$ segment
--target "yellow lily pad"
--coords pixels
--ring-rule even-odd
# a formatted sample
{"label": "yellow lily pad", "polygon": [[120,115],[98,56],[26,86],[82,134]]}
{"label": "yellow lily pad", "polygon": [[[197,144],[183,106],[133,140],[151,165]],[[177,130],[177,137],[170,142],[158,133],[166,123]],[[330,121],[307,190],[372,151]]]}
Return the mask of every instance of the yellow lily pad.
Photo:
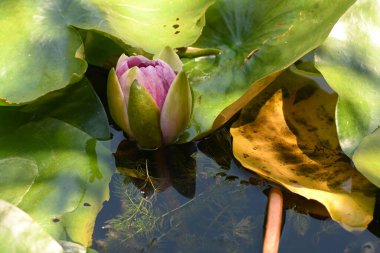
{"label": "yellow lily pad", "polygon": [[232,125],[231,132],[233,139],[233,153],[244,167],[270,180],[280,184],[291,191],[307,198],[317,200],[325,206],[333,219],[349,230],[364,230],[372,219],[375,201],[375,187],[367,180],[351,165],[351,161],[341,152],[337,138],[334,113],[337,96],[321,89],[310,79],[298,76],[289,72],[284,72],[275,82],[261,97],[270,97],[261,108],[263,101],[255,100],[244,108],[238,120]]}

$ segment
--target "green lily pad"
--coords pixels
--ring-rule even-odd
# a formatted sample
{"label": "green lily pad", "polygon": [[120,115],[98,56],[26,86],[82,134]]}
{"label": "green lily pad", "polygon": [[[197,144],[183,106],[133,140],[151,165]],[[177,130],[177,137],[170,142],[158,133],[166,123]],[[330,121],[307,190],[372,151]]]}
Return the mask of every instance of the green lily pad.
{"label": "green lily pad", "polygon": [[65,252],[66,253],[86,253],[88,252],[86,247],[84,247],[81,245],[72,242],[66,241],[62,241],[62,239],[59,243],[63,248]]}
{"label": "green lily pad", "polygon": [[123,48],[111,39],[101,35],[101,34],[92,31],[88,31],[85,36],[84,41],[86,60],[89,64],[105,68],[110,69],[116,65],[118,59],[124,52]]}
{"label": "green lily pad", "polygon": [[[17,206],[21,201],[23,197],[29,190],[35,179],[38,175],[38,167],[34,161],[26,158],[18,157],[11,157],[0,160],[0,196],[2,196],[2,199],[7,201]],[[14,183],[17,182],[17,184]]]}
{"label": "green lily pad", "polygon": [[380,187],[380,172],[379,174],[380,162],[379,156],[380,148],[380,131],[378,128],[375,132],[363,138],[361,143],[357,148],[353,156],[353,160],[356,167],[366,178],[378,187]]}
{"label": "green lily pad", "polygon": [[89,64],[101,67],[106,69],[110,69],[115,66],[116,66],[118,58],[124,53],[126,53],[129,55],[137,54],[141,55],[144,54],[144,51],[140,49],[140,50],[126,46],[121,42],[115,42],[115,38],[111,39],[102,34],[89,30],[91,31],[81,31],[85,34],[84,37],[84,44],[86,60]]}
{"label": "green lily pad", "polygon": [[359,0],[353,5],[334,27],[326,41],[323,44],[316,52],[316,66],[323,75],[331,87],[338,93],[339,97],[336,110],[337,119],[337,127],[341,147],[346,154],[351,157],[354,155],[355,150],[360,144],[363,138],[373,132],[380,124],[380,88],[379,84],[380,78],[380,63],[378,59],[380,52],[380,43],[379,39],[380,27],[380,17],[378,14],[380,10],[380,0]]}
{"label": "green lily pad", "polygon": [[0,40],[2,44],[0,52],[0,102],[8,104],[17,104],[31,101],[54,90],[61,89],[69,84],[80,80],[87,68],[87,64],[83,59],[83,55],[81,54],[82,42],[79,33],[72,27],[68,27],[66,16],[62,13],[69,3],[69,1],[63,1],[61,5],[58,1],[50,2],[40,0],[34,1],[29,1],[25,0],[19,1],[5,0],[1,2],[0,13]]}
{"label": "green lily pad", "polygon": [[[325,0],[320,1],[294,0],[279,1],[275,0],[264,1],[254,0],[221,0],[209,8],[206,14],[207,22],[202,34],[194,46],[202,48],[217,48],[223,50],[220,55],[195,58],[187,61],[184,68],[189,77],[190,83],[194,92],[194,107],[192,120],[182,139],[189,140],[203,135],[224,123],[253,97],[259,93],[275,76],[269,77],[273,74],[284,69],[313,49],[320,45],[327,36],[333,25],[354,1],[346,0],[337,2]],[[226,112],[224,109],[236,102],[240,104],[233,110]],[[222,112],[224,119],[216,120]],[[266,77],[270,79],[259,80]],[[239,100],[244,94],[246,96]]]}
{"label": "green lily pad", "polygon": [[204,25],[204,14],[214,0],[189,1],[185,0],[176,1],[156,0],[141,1],[131,0],[127,2],[94,0],[81,1],[77,0],[70,1],[62,0],[50,1],[38,0],[34,1],[22,0],[16,2],[12,0],[2,0],[0,8],[0,40],[2,44],[0,52],[0,101],[1,105],[18,104],[29,102],[52,91],[63,88],[80,80],[87,68],[87,64],[84,60],[82,39],[79,33],[74,27],[97,31],[114,38],[128,45],[142,48],[150,53],[156,53],[166,46],[179,47],[190,45],[198,38]]}
{"label": "green lily pad", "polygon": [[52,92],[38,99],[32,103],[22,107],[20,110],[26,112],[32,113],[37,118],[51,117],[61,120],[74,126],[87,133],[95,138],[102,139],[107,139],[110,137],[110,133],[108,119],[102,104],[95,92],[90,82],[85,78],[79,82],[57,91]]}
{"label": "green lily pad", "polygon": [[321,76],[320,72],[316,69],[314,61],[303,61],[298,63],[296,62],[292,67],[291,65],[291,69],[292,71],[301,75],[312,76]]}
{"label": "green lily pad", "polygon": [[[19,125],[15,123],[13,131],[8,129],[7,135],[1,135],[0,142],[1,147],[0,154],[1,165],[15,168],[25,165],[25,169],[38,170],[38,174],[30,186],[30,180],[26,180],[25,176],[13,177],[9,174],[5,174],[9,179],[6,183],[1,185],[2,193],[18,190],[23,186],[26,192],[17,206],[25,211],[49,233],[56,239],[74,241],[86,246],[90,245],[95,218],[101,208],[104,201],[108,199],[108,186],[112,173],[109,167],[112,158],[109,147],[104,146],[108,143],[99,142],[77,128],[58,120],[50,118],[46,118],[36,121],[32,121]],[[21,118],[25,114],[14,111],[13,114]],[[10,195],[2,195],[3,198],[9,199]],[[2,115],[7,116],[6,112],[0,115],[2,123]],[[0,168],[4,172],[6,168]]]}
{"label": "green lily pad", "polygon": [[53,239],[44,229],[27,214],[15,206],[5,201],[0,199],[0,252],[15,253],[38,253],[42,252],[51,253],[64,253],[63,249],[58,242]]}
{"label": "green lily pad", "polygon": [[118,0],[111,0],[107,1],[99,0],[87,0],[87,5],[83,5],[87,12],[94,16],[91,19],[87,17],[81,17],[73,20],[72,25],[81,28],[95,30],[108,34],[123,41],[125,44],[141,48],[150,53],[157,53],[167,46],[174,48],[187,46],[195,42],[199,36],[205,23],[204,15],[208,7],[213,4],[215,0],[203,0],[195,1],[179,0],[175,1],[159,0],[148,0],[144,1],[136,0],[130,0],[122,2]]}

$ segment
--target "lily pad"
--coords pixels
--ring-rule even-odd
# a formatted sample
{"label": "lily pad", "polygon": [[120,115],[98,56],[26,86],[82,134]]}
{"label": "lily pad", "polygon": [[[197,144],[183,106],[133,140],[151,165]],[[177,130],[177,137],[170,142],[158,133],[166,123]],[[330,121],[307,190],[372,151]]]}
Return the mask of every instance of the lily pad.
{"label": "lily pad", "polygon": [[[233,115],[259,93],[272,81],[278,71],[283,70],[311,50],[319,46],[328,35],[333,25],[354,1],[346,0],[337,2],[325,0],[320,1],[292,0],[281,1],[273,0],[266,1],[252,0],[221,0],[209,8],[206,14],[207,23],[201,36],[194,46],[201,48],[215,48],[223,50],[221,54],[212,56],[198,57],[187,61],[184,68],[187,73],[194,92],[194,107],[192,120],[182,139],[189,140],[200,137],[223,124]],[[220,113],[222,118],[217,119]]]}
{"label": "lily pad", "polygon": [[380,172],[379,174],[380,162],[379,156],[380,148],[380,131],[378,128],[375,132],[363,138],[362,142],[360,144],[356,150],[353,156],[353,160],[355,165],[360,172],[369,180],[377,186],[380,187]]}
{"label": "lily pad", "polygon": [[[79,80],[83,75],[87,67],[87,63],[83,60],[83,56],[81,52],[82,46],[82,42],[79,33],[72,27],[67,27],[67,18],[63,12],[69,1],[45,1],[40,0],[34,1],[21,0],[16,2],[11,0],[5,0],[1,2],[0,13],[0,40],[2,44],[0,52],[0,100],[7,104],[18,104],[31,101],[54,90],[60,89]],[[59,4],[59,2],[63,2],[66,4]]]}
{"label": "lily pad", "polygon": [[[24,164],[26,169],[34,170],[38,169],[38,173],[35,177],[33,182],[26,180],[24,176],[16,177],[11,177],[9,173],[4,175],[10,179],[1,185],[2,193],[10,192],[14,190],[25,189],[22,199],[17,206],[25,211],[49,233],[56,239],[74,241],[86,246],[91,244],[91,237],[96,215],[102,207],[102,202],[108,199],[108,186],[112,173],[109,167],[112,157],[107,143],[99,142],[77,128],[58,120],[50,118],[40,119],[19,125],[14,124],[14,129],[1,136],[0,141],[1,148],[0,153],[0,161],[9,168],[17,168]],[[19,119],[25,114],[13,112]],[[9,199],[10,195],[2,195],[3,198]],[[7,169],[1,168],[2,172]]]}
{"label": "lily pad", "polygon": [[74,27],[101,32],[125,44],[142,48],[150,53],[156,53],[166,46],[179,47],[190,45],[198,38],[204,25],[204,15],[208,7],[213,4],[214,0],[189,1],[183,0],[178,1],[154,0],[143,1],[131,0],[127,2],[94,0],[81,1],[77,0],[70,1],[62,0],[50,1],[38,0],[34,1],[22,0],[16,2],[11,0],[2,0],[0,10],[0,40],[2,44],[0,55],[0,101],[3,105],[18,104],[29,102],[52,91],[63,88],[80,80],[87,68],[87,64],[84,60],[82,39],[79,33]]}
{"label": "lily pad", "polygon": [[53,239],[47,232],[27,214],[15,206],[5,201],[0,199],[0,251],[10,253],[38,253],[42,252],[51,253],[64,253],[63,249],[58,242]]}
{"label": "lily pad", "polygon": [[338,134],[341,146],[344,152],[351,157],[354,155],[355,150],[360,144],[363,138],[373,132],[380,124],[380,64],[378,56],[380,55],[380,41],[379,37],[380,29],[380,0],[358,0],[341,18],[335,26],[326,40],[316,52],[316,66],[323,75],[331,87],[338,93],[339,97],[336,109]]}
{"label": "lily pad", "polygon": [[108,69],[110,69],[115,66],[116,66],[118,58],[123,54],[125,50],[118,44],[111,39],[107,37],[93,31],[87,31],[85,34],[84,42],[86,61],[90,64]]}
{"label": "lily pad", "polygon": [[14,205],[18,205],[22,200],[24,196],[29,190],[38,174],[38,167],[33,160],[21,157],[8,157],[10,158],[1,159],[0,162],[0,196],[2,196],[2,199],[7,201]]}
{"label": "lily pad", "polygon": [[274,182],[281,184],[291,191],[310,199],[314,199],[325,205],[332,218],[348,230],[364,230],[371,220],[374,209],[376,188],[350,165],[350,160],[340,150],[334,123],[334,112],[337,94],[330,94],[321,89],[311,80],[289,73],[285,73],[277,79],[273,86],[267,91],[271,97],[267,100],[263,99],[264,105],[255,100],[244,109],[238,121],[232,126],[231,131],[233,138],[233,153],[243,166]]}
{"label": "lily pad", "polygon": [[213,4],[216,0],[203,0],[195,1],[179,0],[175,1],[159,0],[148,0],[144,1],[136,0],[130,0],[122,2],[118,0],[111,0],[107,1],[99,0],[87,0],[87,3],[82,5],[91,18],[86,17],[82,15],[80,18],[74,19],[72,25],[81,28],[95,30],[108,34],[119,39],[128,45],[141,48],[150,53],[159,53],[166,45],[174,48],[187,46],[195,42],[200,35],[205,22],[205,13],[208,7]]}
{"label": "lily pad", "polygon": [[66,241],[64,241],[60,240],[59,243],[63,248],[64,249],[64,253],[97,253],[99,252],[95,250],[90,248],[83,247],[83,246],[72,242]]}
{"label": "lily pad", "polygon": [[36,118],[52,117],[61,120],[74,126],[94,137],[100,139],[107,139],[110,137],[110,133],[108,119],[102,104],[89,81],[85,78],[79,82],[57,91],[52,92],[36,100],[32,103],[20,108],[21,111],[31,113]]}

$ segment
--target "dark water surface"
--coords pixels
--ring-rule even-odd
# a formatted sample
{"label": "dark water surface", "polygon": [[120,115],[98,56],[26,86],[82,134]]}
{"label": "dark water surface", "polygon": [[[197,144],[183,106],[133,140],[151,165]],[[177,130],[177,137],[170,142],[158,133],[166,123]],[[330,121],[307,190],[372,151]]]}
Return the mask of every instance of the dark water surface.
{"label": "dark water surface", "polygon": [[[114,130],[114,145],[115,159],[118,169],[111,182],[111,199],[105,205],[98,217],[94,235],[94,248],[101,252],[235,252],[261,252],[268,191],[270,184],[251,172],[245,170],[233,159],[228,131],[222,130],[202,142],[172,146],[156,152],[138,150],[134,144],[126,141],[120,132]],[[326,210],[316,202],[307,200],[284,190],[285,205],[283,230],[280,245],[280,252],[314,252],[369,253],[380,252],[380,239],[376,236],[379,226],[375,220],[367,231],[350,233],[327,217]]]}
{"label": "dark water surface", "polygon": [[[139,151],[134,144],[126,141],[120,131],[113,130],[113,151],[118,169],[110,185],[111,197],[98,216],[95,229],[93,246],[99,253],[170,252],[216,252],[220,253],[261,252],[268,191],[271,185],[253,173],[242,168],[233,158],[228,130],[222,130],[201,142],[172,146],[156,152]],[[378,200],[374,221],[370,224],[369,229],[362,232],[350,233],[329,218],[325,208],[319,204],[283,190],[285,207],[283,228],[279,253],[315,253],[319,252],[334,253],[380,253],[380,221],[376,214],[380,211]],[[108,71],[90,66],[87,74],[107,110],[105,85]]]}

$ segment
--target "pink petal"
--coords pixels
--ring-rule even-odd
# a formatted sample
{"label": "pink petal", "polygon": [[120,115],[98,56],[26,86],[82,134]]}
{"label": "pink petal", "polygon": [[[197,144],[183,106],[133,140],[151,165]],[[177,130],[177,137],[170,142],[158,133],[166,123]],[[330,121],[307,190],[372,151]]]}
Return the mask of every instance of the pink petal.
{"label": "pink petal", "polygon": [[123,90],[125,90],[125,77],[129,70],[134,67],[139,67],[138,76],[138,82],[146,88],[156,102],[161,111],[163,105],[169,89],[172,83],[176,76],[175,72],[168,64],[161,60],[150,60],[143,56],[133,56],[129,57],[122,55],[119,60],[116,67],[116,74],[118,78]]}

